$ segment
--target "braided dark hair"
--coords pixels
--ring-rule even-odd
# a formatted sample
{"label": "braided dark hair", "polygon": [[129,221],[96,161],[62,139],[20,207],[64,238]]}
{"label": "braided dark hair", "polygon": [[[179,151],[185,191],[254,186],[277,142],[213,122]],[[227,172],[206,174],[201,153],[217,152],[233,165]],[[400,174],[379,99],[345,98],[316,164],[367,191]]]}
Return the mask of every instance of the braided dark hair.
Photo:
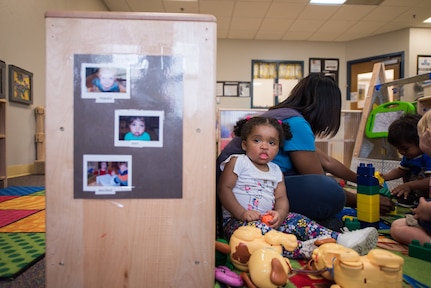
{"label": "braided dark hair", "polygon": [[255,126],[264,125],[270,125],[274,127],[278,131],[280,140],[280,146],[281,148],[285,140],[290,140],[292,137],[292,135],[289,124],[281,122],[281,121],[274,118],[268,117],[257,116],[253,117],[247,117],[246,119],[242,119],[237,122],[233,129],[234,134],[239,137],[243,140],[246,140],[248,135],[250,134],[252,130]]}

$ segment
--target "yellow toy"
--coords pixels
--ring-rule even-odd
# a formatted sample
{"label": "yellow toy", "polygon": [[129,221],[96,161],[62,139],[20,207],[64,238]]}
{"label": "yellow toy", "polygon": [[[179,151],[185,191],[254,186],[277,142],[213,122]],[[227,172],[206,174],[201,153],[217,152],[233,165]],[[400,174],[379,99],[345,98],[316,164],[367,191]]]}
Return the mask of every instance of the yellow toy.
{"label": "yellow toy", "polygon": [[312,258],[310,265],[312,270],[324,271],[322,276],[337,283],[330,287],[335,288],[346,287],[350,288],[369,287],[380,287],[401,288],[403,284],[403,277],[402,266],[404,262],[403,258],[395,254],[385,250],[379,249],[373,249],[366,256],[361,256],[354,250],[335,243],[328,243],[320,246],[313,251]]}
{"label": "yellow toy", "polygon": [[267,247],[272,247],[280,256],[282,253],[282,245],[286,250],[293,251],[297,246],[297,239],[295,235],[283,233],[275,230],[271,230],[263,236],[260,229],[250,226],[242,226],[235,231],[231,237],[229,242],[230,250],[230,255],[232,263],[236,268],[242,271],[248,271],[249,269],[248,265],[250,257],[256,250]]}
{"label": "yellow toy", "polygon": [[241,276],[248,287],[271,288],[282,287],[288,283],[289,279],[288,277],[292,270],[292,268],[288,259],[282,256],[271,247],[266,247],[254,251],[249,260],[249,271],[251,282],[247,280],[248,276],[244,271]]}
{"label": "yellow toy", "polygon": [[221,252],[226,254],[230,253],[231,262],[237,269],[243,271],[240,275],[247,287],[252,288],[256,287],[263,288],[274,288],[282,286],[288,283],[288,276],[291,272],[291,265],[287,258],[282,257],[282,247],[292,252],[297,246],[297,240],[296,236],[273,230],[262,236],[261,230],[255,227],[249,226],[242,226],[236,230],[230,238],[229,245],[220,242],[216,242],[216,249]]}

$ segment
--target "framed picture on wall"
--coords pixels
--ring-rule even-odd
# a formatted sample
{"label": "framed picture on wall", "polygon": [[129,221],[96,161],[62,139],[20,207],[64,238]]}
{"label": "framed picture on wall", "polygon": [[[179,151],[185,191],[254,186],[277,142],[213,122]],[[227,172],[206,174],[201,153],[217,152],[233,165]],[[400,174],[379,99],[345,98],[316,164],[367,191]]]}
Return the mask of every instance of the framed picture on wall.
{"label": "framed picture on wall", "polygon": [[309,58],[309,73],[324,73],[325,75],[333,77],[338,84],[339,63],[339,59],[325,58]]}
{"label": "framed picture on wall", "polygon": [[2,99],[6,98],[6,66],[5,62],[0,60],[0,99]]}
{"label": "framed picture on wall", "polygon": [[309,61],[309,72],[312,73],[320,73],[322,70],[321,65],[322,67],[321,60],[322,59],[310,58]]}
{"label": "framed picture on wall", "polygon": [[33,100],[33,73],[30,72],[18,67],[13,65],[9,65],[9,101],[14,102],[22,103],[27,105],[32,104]]}
{"label": "framed picture on wall", "polygon": [[418,55],[417,58],[417,75],[428,73],[430,73],[431,71],[431,55]]}

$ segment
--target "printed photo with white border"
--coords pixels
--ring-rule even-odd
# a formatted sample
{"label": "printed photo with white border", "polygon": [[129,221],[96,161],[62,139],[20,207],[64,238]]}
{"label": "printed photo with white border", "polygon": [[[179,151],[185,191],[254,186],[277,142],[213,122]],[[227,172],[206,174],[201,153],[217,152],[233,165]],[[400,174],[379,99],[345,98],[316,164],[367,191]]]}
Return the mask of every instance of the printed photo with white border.
{"label": "printed photo with white border", "polygon": [[83,191],[93,192],[97,195],[114,195],[118,192],[123,192],[132,191],[132,155],[109,155],[85,154],[83,157]]}
{"label": "printed photo with white border", "polygon": [[128,109],[117,109],[115,112],[115,122],[114,137],[115,141],[114,145],[118,147],[133,147],[137,148],[148,147],[163,147],[163,135],[164,115],[164,111],[163,111]]}
{"label": "printed photo with white border", "polygon": [[81,98],[86,99],[94,99],[98,102],[113,103],[117,99],[130,99],[130,66],[121,66],[112,64],[94,63],[82,63],[81,68]]}

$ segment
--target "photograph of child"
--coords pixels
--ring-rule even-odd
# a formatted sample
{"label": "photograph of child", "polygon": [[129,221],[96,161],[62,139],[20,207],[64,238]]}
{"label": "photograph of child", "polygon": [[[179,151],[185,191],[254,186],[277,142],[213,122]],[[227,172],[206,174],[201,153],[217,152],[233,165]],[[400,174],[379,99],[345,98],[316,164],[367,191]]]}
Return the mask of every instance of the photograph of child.
{"label": "photograph of child", "polygon": [[112,64],[86,63],[81,64],[81,74],[82,82],[81,97],[88,99],[95,99],[100,102],[112,102],[116,99],[125,99],[130,98],[130,93],[128,87],[130,84],[130,68],[126,66],[126,67],[113,66]]}
{"label": "photograph of child", "polygon": [[99,68],[87,69],[88,72],[92,73],[86,77],[86,87],[89,92],[122,92],[122,93],[126,92],[126,86],[125,73],[124,69],[119,69],[111,67],[101,67]]}
{"label": "photograph of child", "polygon": [[126,133],[124,139],[125,140],[129,141],[133,140],[144,141],[151,141],[151,139],[150,134],[146,131],[146,127],[145,118],[141,116],[131,116],[129,117],[128,118],[128,124],[129,132]]}
{"label": "photograph of child", "polygon": [[150,111],[142,110],[124,109],[115,111],[115,146],[124,147],[135,147],[139,148],[144,147],[162,147],[163,145],[162,139],[163,135],[163,127],[164,111]]}
{"label": "photograph of child", "polygon": [[119,191],[131,191],[131,175],[129,175],[131,166],[131,155],[84,155],[84,180],[84,191],[92,191],[96,194],[114,194]]}

